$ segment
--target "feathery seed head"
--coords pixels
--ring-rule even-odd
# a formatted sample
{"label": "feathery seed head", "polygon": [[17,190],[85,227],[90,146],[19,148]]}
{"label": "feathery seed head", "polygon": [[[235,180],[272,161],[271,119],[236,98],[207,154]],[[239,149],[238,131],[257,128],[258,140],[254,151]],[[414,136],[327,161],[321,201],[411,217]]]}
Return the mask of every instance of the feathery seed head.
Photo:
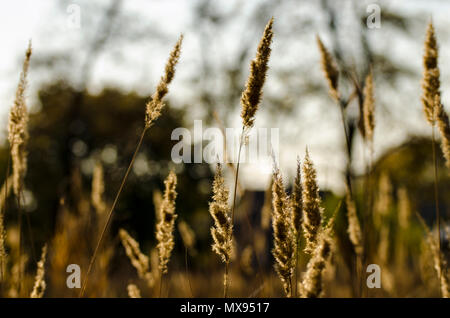
{"label": "feathery seed head", "polygon": [[362,233],[359,220],[358,219],[355,203],[351,197],[350,191],[347,186],[346,195],[347,217],[348,223],[348,227],[347,231],[351,242],[357,255],[362,255],[363,251],[362,237]]}
{"label": "feathery seed head", "polygon": [[161,79],[151,99],[146,106],[146,112],[145,125],[146,129],[150,128],[154,122],[158,119],[164,106],[163,98],[168,92],[168,86],[173,79],[175,74],[175,68],[178,62],[180,57],[183,35],[181,35],[170,54],[170,55],[165,67],[165,74]]}
{"label": "feathery seed head", "polygon": [[92,184],[91,199],[93,205],[98,215],[100,216],[104,213],[106,208],[106,204],[103,199],[104,189],[104,177],[103,168],[102,164],[98,161],[95,165],[93,172]]}
{"label": "feathery seed head", "polygon": [[333,250],[331,235],[332,231],[330,227],[326,230],[321,232],[318,236],[318,243],[314,249],[312,257],[308,263],[306,272],[303,280],[301,284],[300,293],[302,298],[316,298],[321,296],[323,289],[323,277],[324,271],[331,258]]}
{"label": "feathery seed head", "polygon": [[222,174],[222,169],[220,163],[217,166],[215,177],[213,183],[213,200],[209,205],[209,211],[214,221],[214,225],[211,228],[211,234],[213,239],[212,250],[219,255],[224,263],[228,264],[232,256],[233,245],[232,238],[232,221],[230,216],[231,212],[228,203],[229,192],[225,184]]}
{"label": "feathery seed head", "polygon": [[160,210],[160,215],[161,219],[157,225],[156,230],[156,237],[158,242],[157,246],[159,255],[159,267],[162,274],[166,274],[168,271],[168,264],[174,245],[174,240],[173,233],[176,216],[175,211],[175,201],[177,194],[176,190],[177,178],[175,173],[171,171],[165,181],[165,188],[163,200]]}
{"label": "feathery seed head", "polygon": [[339,78],[339,72],[336,63],[331,54],[327,49],[317,34],[316,38],[319,49],[321,56],[321,64],[324,75],[328,83],[329,87],[329,93],[334,99],[339,100],[338,82]]}
{"label": "feathery seed head", "polygon": [[36,273],[34,286],[32,292],[30,296],[32,298],[42,298],[44,294],[46,288],[45,275],[45,265],[47,250],[47,245],[45,245],[42,249],[41,259],[40,260],[37,264],[37,273]]}
{"label": "feathery seed head", "polygon": [[371,70],[366,78],[364,90],[363,114],[364,126],[364,136],[369,142],[373,142],[373,136],[375,125],[375,118],[374,114],[375,108],[374,89],[373,78],[373,74]]}
{"label": "feathery seed head", "polygon": [[146,281],[149,287],[154,287],[155,280],[150,270],[149,258],[141,252],[140,247],[138,242],[132,238],[126,230],[120,228],[119,234],[122,244],[128,257],[130,261],[133,266],[137,270],[138,276]]}
{"label": "feathery seed head", "polygon": [[274,246],[272,253],[275,259],[275,269],[283,284],[284,290],[288,298],[292,296],[292,291],[291,278],[293,274],[295,265],[295,258],[296,242],[294,226],[292,220],[292,215],[280,172],[278,170],[274,172],[272,191],[273,202],[273,214],[272,221],[274,240]]}
{"label": "feathery seed head", "polygon": [[422,88],[422,102],[423,108],[426,118],[430,125],[434,125],[435,122],[434,101],[436,95],[440,99],[440,73],[438,65],[438,48],[434,28],[431,21],[428,26],[424,48],[423,65],[424,69],[423,73]]}
{"label": "feathery seed head", "polygon": [[23,186],[23,180],[25,176],[27,167],[27,158],[26,145],[29,137],[28,132],[28,113],[25,98],[25,92],[27,85],[27,79],[29,64],[32,52],[31,41],[26,52],[22,70],[19,81],[13,106],[11,108],[9,116],[8,131],[8,139],[10,144],[10,148],[12,160],[13,172],[13,187],[15,195],[18,196]]}
{"label": "feathery seed head", "polygon": [[316,178],[316,172],[313,163],[310,158],[308,150],[306,150],[305,158],[302,165],[303,179],[302,193],[303,209],[303,221],[302,225],[306,242],[305,253],[311,254],[315,248],[317,235],[320,229],[322,221],[322,210],[320,206],[321,200],[319,194],[319,190]]}
{"label": "feathery seed head", "polygon": [[257,53],[255,59],[251,61],[250,70],[250,75],[247,81],[245,89],[241,97],[241,103],[242,107],[241,116],[243,120],[243,124],[244,128],[249,129],[254,125],[255,114],[261,101],[262,94],[262,90],[265,80],[268,67],[268,63],[271,51],[270,45],[271,45],[273,34],[272,28],[273,22],[273,18],[271,18],[266,26],[261,40],[257,49]]}

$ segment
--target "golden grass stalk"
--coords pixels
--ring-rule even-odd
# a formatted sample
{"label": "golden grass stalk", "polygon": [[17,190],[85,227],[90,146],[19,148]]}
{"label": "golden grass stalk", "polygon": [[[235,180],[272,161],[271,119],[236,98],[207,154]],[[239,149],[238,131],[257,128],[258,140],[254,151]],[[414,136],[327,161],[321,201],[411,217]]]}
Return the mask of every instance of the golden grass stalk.
{"label": "golden grass stalk", "polygon": [[351,197],[350,193],[347,187],[346,196],[347,215],[348,225],[347,232],[348,232],[350,240],[354,248],[355,252],[358,257],[361,257],[363,253],[363,249],[362,234],[360,223],[357,214],[355,203]]}
{"label": "golden grass stalk", "polygon": [[11,108],[9,116],[8,135],[12,160],[13,174],[13,187],[16,197],[18,197],[23,187],[23,180],[25,176],[27,167],[27,158],[26,145],[29,137],[28,130],[28,113],[25,98],[25,92],[27,85],[27,78],[29,65],[32,52],[31,41],[26,52],[22,70],[19,81],[13,106]]}
{"label": "golden grass stalk", "polygon": [[308,150],[306,150],[305,158],[302,165],[303,181],[302,193],[303,207],[303,222],[302,224],[304,235],[306,242],[305,252],[310,254],[314,251],[318,241],[316,240],[322,221],[322,210],[320,206],[321,200],[319,194],[319,190],[316,178],[316,172],[313,163],[310,158]]}
{"label": "golden grass stalk", "polygon": [[142,279],[146,281],[147,285],[151,288],[155,285],[155,280],[150,269],[149,259],[146,255],[141,252],[140,247],[138,242],[132,238],[126,230],[120,228],[119,234],[122,244],[128,257],[130,261],[133,266],[137,270],[138,276]]}
{"label": "golden grass stalk", "polygon": [[436,94],[435,101],[435,108],[437,125],[441,134],[442,140],[441,146],[444,156],[446,160],[446,166],[450,169],[450,127],[449,118],[446,112],[445,112],[443,104],[440,101],[438,96]]}
{"label": "golden grass stalk", "polygon": [[438,65],[438,46],[433,25],[430,21],[428,25],[424,47],[423,66],[424,67],[422,85],[422,105],[425,116],[430,125],[434,126],[435,122],[435,111],[434,113],[435,98],[437,95],[440,102],[440,73]]}
{"label": "golden grass stalk", "polygon": [[323,291],[323,279],[324,271],[331,258],[332,250],[333,246],[331,236],[332,228],[328,226],[328,228],[320,232],[317,238],[318,243],[316,245],[312,257],[308,263],[306,272],[303,280],[300,286],[300,295],[304,298],[316,298],[321,296]]}
{"label": "golden grass stalk", "polygon": [[235,178],[233,197],[233,202],[231,212],[231,217],[233,223],[234,219],[238,181],[240,162],[241,151],[246,135],[253,125],[254,125],[255,115],[262,97],[262,89],[265,81],[271,50],[270,46],[272,41],[273,33],[272,29],[273,23],[273,18],[271,18],[267,24],[257,49],[256,57],[251,61],[250,68],[250,74],[246,84],[246,86],[241,96],[241,107],[242,105],[241,115],[243,122],[242,133],[240,139],[236,169]]}
{"label": "golden grass stalk", "polygon": [[175,66],[178,62],[181,49],[182,35],[180,37],[171,53],[165,69],[165,74],[161,79],[156,91],[153,96],[151,101],[146,106],[145,125],[129,165],[123,178],[112,205],[107,215],[106,220],[95,249],[90,261],[81,290],[80,291],[79,297],[83,297],[86,289],[87,283],[98,253],[98,251],[101,245],[109,224],[111,221],[113,212],[130,173],[137,155],[143,142],[145,135],[148,130],[156,120],[161,115],[161,111],[164,105],[162,101],[163,97],[168,93],[168,85],[173,79],[175,70]]}
{"label": "golden grass stalk", "polygon": [[317,42],[321,56],[321,64],[324,75],[328,83],[329,87],[329,92],[332,98],[338,101],[340,97],[338,89],[339,71],[337,67],[336,63],[332,56],[321,40],[319,36],[316,37]]}
{"label": "golden grass stalk", "polygon": [[195,241],[196,239],[195,234],[191,227],[184,221],[180,221],[178,224],[178,230],[181,236],[183,243],[186,248],[194,248]]}
{"label": "golden grass stalk", "polygon": [[127,291],[130,298],[141,298],[141,294],[139,288],[134,284],[128,284],[127,287]]}
{"label": "golden grass stalk", "polygon": [[165,186],[163,201],[160,208],[160,213],[161,219],[156,227],[156,237],[158,242],[157,246],[159,258],[159,268],[162,275],[168,273],[168,265],[172,251],[174,247],[174,237],[173,233],[175,222],[177,216],[175,212],[175,201],[177,194],[176,190],[177,180],[176,174],[171,170],[169,174],[164,182]]}
{"label": "golden grass stalk", "polygon": [[103,167],[100,162],[96,162],[93,172],[92,184],[91,199],[93,205],[96,212],[99,217],[103,215],[106,209],[106,204],[103,199],[104,191],[104,176]]}
{"label": "golden grass stalk", "polygon": [[213,239],[212,250],[221,257],[221,261],[225,263],[224,283],[224,297],[227,297],[228,285],[229,281],[228,276],[228,268],[232,255],[233,246],[232,235],[232,228],[233,230],[232,220],[230,216],[230,209],[228,203],[229,192],[225,184],[222,172],[222,167],[218,163],[213,184],[213,194],[212,201],[209,205],[209,211],[214,221],[214,225],[211,228],[211,234]]}
{"label": "golden grass stalk", "polygon": [[46,288],[45,275],[45,265],[47,250],[47,245],[44,245],[42,252],[40,261],[37,264],[37,273],[35,277],[35,281],[33,289],[30,296],[32,298],[42,298],[44,294]]}
{"label": "golden grass stalk", "polygon": [[280,172],[276,170],[273,177],[274,178],[272,190],[273,202],[272,200],[273,208],[272,222],[274,239],[274,248],[272,249],[272,253],[275,259],[275,269],[282,282],[285,293],[287,297],[292,297],[292,277],[294,272],[295,260],[296,240],[294,226],[292,222],[292,213],[286,193],[283,184]]}
{"label": "golden grass stalk", "polygon": [[375,118],[374,114],[375,110],[374,87],[373,80],[373,74],[371,70],[366,78],[365,83],[364,90],[363,94],[364,94],[363,110],[364,132],[364,136],[372,145],[373,141],[373,136],[375,125]]}
{"label": "golden grass stalk", "polygon": [[270,46],[272,41],[273,33],[272,29],[273,23],[273,18],[271,18],[266,26],[261,40],[258,46],[255,59],[251,61],[250,68],[250,74],[246,84],[246,87],[241,97],[241,103],[242,107],[241,116],[243,120],[243,125],[246,129],[250,129],[254,124],[255,114],[261,101],[262,93],[262,89],[265,81],[271,50]]}

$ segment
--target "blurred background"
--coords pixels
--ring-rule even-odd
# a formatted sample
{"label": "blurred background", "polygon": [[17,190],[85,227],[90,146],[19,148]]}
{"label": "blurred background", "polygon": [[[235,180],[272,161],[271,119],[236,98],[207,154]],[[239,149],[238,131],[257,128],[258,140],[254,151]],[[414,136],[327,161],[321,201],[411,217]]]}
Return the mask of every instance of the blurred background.
{"label": "blurred background", "polygon": [[[111,245],[119,245],[118,228],[126,228],[140,243],[146,254],[154,245],[154,197],[156,189],[163,190],[163,180],[173,168],[179,177],[177,207],[178,219],[188,221],[197,236],[196,256],[191,259],[194,273],[219,265],[218,259],[211,257],[208,206],[214,167],[207,164],[174,164],[170,158],[171,147],[177,142],[169,140],[172,130],[178,127],[192,128],[194,120],[202,119],[205,127],[219,127],[218,117],[225,127],[241,127],[239,98],[249,73],[249,67],[265,25],[271,16],[275,17],[273,47],[262,103],[256,117],[255,127],[279,128],[280,142],[279,164],[289,188],[295,171],[297,155],[303,158],[307,145],[318,171],[318,178],[327,214],[333,212],[344,192],[345,176],[348,172],[361,183],[366,172],[368,155],[358,129],[360,104],[356,96],[347,109],[351,140],[351,170],[347,171],[347,156],[339,109],[328,95],[326,82],[321,71],[316,35],[320,36],[337,60],[341,70],[346,70],[339,83],[345,96],[352,95],[355,81],[362,84],[371,66],[375,77],[376,120],[373,167],[374,180],[397,202],[399,189],[407,190],[413,220],[418,211],[431,227],[435,223],[430,129],[424,118],[420,101],[423,45],[427,23],[432,20],[436,29],[440,52],[442,101],[446,107],[450,89],[450,40],[449,26],[450,2],[435,0],[386,1],[326,0],[193,1],[163,0],[47,1],[18,0],[4,5],[0,14],[3,49],[0,55],[0,143],[0,174],[5,178],[8,151],[7,134],[8,112],[13,101],[25,50],[31,38],[33,49],[27,94],[30,113],[29,165],[26,178],[25,207],[31,226],[31,235],[24,240],[30,255],[39,255],[37,248],[58,235],[62,216],[68,213],[77,217],[94,212],[89,204],[93,169],[96,162],[101,162],[104,169],[106,203],[111,204],[143,128],[145,104],[157,85],[169,53],[180,34],[184,34],[182,53],[175,78],[169,90],[168,107],[147,136],[116,210],[110,232]],[[254,163],[242,165],[240,177],[240,210],[246,211],[252,224],[258,224],[271,177],[271,165]],[[81,249],[79,237],[89,252],[98,236],[75,229],[63,250],[69,250],[64,261],[51,263],[53,267],[82,262],[74,249]],[[441,212],[447,219],[450,212],[450,179],[439,151]],[[129,277],[123,272],[132,272],[131,266],[121,250],[113,255],[110,271],[118,277]],[[377,4],[381,10],[381,28],[367,28],[368,4]],[[183,247],[178,234],[174,266],[184,271]],[[13,227],[17,221],[13,202],[5,217],[6,228]],[[246,222],[243,216],[237,226],[237,236],[242,235],[242,242],[252,241],[246,235]],[[410,247],[424,234],[418,226],[411,231]],[[100,287],[90,295],[126,296],[125,289],[112,295]],[[49,296],[60,295],[68,290],[49,284]],[[259,264],[270,270],[272,259],[268,254]],[[227,181],[232,185],[234,171],[226,170]],[[269,240],[270,230],[257,234]],[[365,206],[362,188],[358,205]],[[52,278],[55,282],[66,275],[63,268],[60,277]],[[343,219],[338,228],[345,234]],[[238,247],[239,256],[246,244]],[[392,214],[397,211],[392,202]]]}

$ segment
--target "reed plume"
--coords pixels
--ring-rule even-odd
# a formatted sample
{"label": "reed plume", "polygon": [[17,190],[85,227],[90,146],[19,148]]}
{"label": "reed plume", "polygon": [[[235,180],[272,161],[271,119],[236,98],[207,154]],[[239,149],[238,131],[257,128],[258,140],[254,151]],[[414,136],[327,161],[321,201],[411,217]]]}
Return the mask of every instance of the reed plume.
{"label": "reed plume", "polygon": [[274,239],[274,248],[272,249],[272,253],[275,259],[275,269],[282,282],[285,293],[287,297],[292,297],[292,278],[295,266],[295,258],[296,242],[294,226],[292,220],[292,213],[286,193],[283,184],[280,172],[278,170],[274,172],[272,192],[273,200],[272,202],[273,206],[272,222]]}
{"label": "reed plume", "polygon": [[227,297],[228,283],[228,266],[231,260],[233,247],[232,236],[232,228],[233,230],[232,220],[230,216],[230,209],[228,203],[229,192],[225,184],[222,174],[222,167],[218,163],[215,176],[213,183],[213,200],[209,205],[209,211],[214,221],[214,225],[211,228],[211,234],[213,239],[212,250],[221,257],[222,262],[225,262],[224,286],[224,297]]}
{"label": "reed plume", "polygon": [[324,271],[331,258],[333,246],[331,236],[332,228],[331,226],[320,232],[317,238],[318,242],[314,249],[312,257],[308,263],[306,272],[303,280],[300,286],[300,295],[304,298],[316,298],[321,296],[323,291],[323,279]]}
{"label": "reed plume", "polygon": [[436,94],[435,99],[435,108],[437,125],[441,134],[442,139],[441,143],[441,147],[446,161],[446,166],[450,169],[450,127],[449,118],[447,114],[444,109],[442,102],[441,104],[439,98]]}
{"label": "reed plume", "polygon": [[141,294],[139,288],[134,284],[128,284],[127,287],[127,291],[130,298],[141,298]]}
{"label": "reed plume", "polygon": [[338,68],[334,59],[330,53],[321,40],[319,36],[316,36],[317,42],[321,56],[321,64],[324,75],[328,83],[329,87],[329,92],[332,97],[337,101],[338,101],[340,97],[338,89],[339,72]]}
{"label": "reed plume", "polygon": [[46,288],[45,275],[45,265],[47,250],[47,245],[45,245],[42,249],[41,259],[40,260],[37,264],[37,274],[36,274],[34,286],[32,292],[30,296],[32,298],[42,298],[44,294]]}
{"label": "reed plume", "polygon": [[351,197],[350,193],[347,187],[346,196],[347,215],[348,225],[347,232],[348,232],[350,240],[354,248],[355,252],[358,257],[362,257],[361,256],[363,252],[362,233],[360,223],[357,214],[355,203]]}
{"label": "reed plume", "polygon": [[163,200],[160,209],[160,213],[161,219],[157,225],[156,230],[156,237],[158,242],[157,247],[159,255],[159,267],[161,274],[168,274],[168,264],[174,245],[174,238],[173,233],[175,222],[177,216],[175,212],[175,201],[177,194],[176,190],[177,180],[176,174],[172,171],[171,171],[165,181],[165,188]]}
{"label": "reed plume", "polygon": [[251,61],[250,68],[250,74],[246,84],[246,87],[241,97],[241,103],[242,107],[241,116],[243,120],[243,125],[246,129],[250,129],[254,124],[255,114],[260,103],[263,91],[262,90],[265,81],[271,50],[270,46],[272,41],[273,33],[272,29],[273,23],[273,18],[271,18],[266,26],[261,40],[258,46],[255,59]]}
{"label": "reed plume", "polygon": [[319,190],[316,179],[316,172],[313,163],[310,158],[308,150],[306,150],[305,158],[302,165],[303,183],[302,189],[303,211],[303,221],[302,225],[306,242],[305,253],[311,254],[315,249],[317,242],[316,238],[320,228],[322,220],[322,210],[320,206],[321,200],[319,194]]}
{"label": "reed plume", "polygon": [[373,143],[373,136],[375,125],[375,118],[374,114],[375,108],[374,89],[373,78],[373,74],[371,70],[366,78],[365,82],[364,91],[363,111],[364,131],[364,137],[371,143]]}
{"label": "reed plume", "polygon": [[183,39],[183,35],[181,35],[170,54],[170,55],[165,67],[165,74],[161,79],[157,87],[155,92],[152,96],[151,100],[147,103],[146,108],[146,112],[145,125],[146,129],[150,128],[154,122],[158,119],[164,106],[163,98],[168,92],[168,86],[174,78],[175,72],[175,68],[179,60],[181,51],[181,47]]}
{"label": "reed plume", "polygon": [[141,252],[140,247],[138,242],[132,238],[126,230],[120,228],[119,234],[122,244],[128,257],[130,261],[133,266],[137,271],[139,278],[144,279],[149,287],[151,288],[155,285],[155,280],[150,269],[149,259],[146,255]]}
{"label": "reed plume", "polygon": [[26,52],[20,77],[13,106],[11,108],[9,116],[8,135],[12,160],[13,174],[13,187],[15,195],[19,198],[19,194],[23,187],[23,180],[25,176],[27,168],[27,158],[26,145],[29,137],[28,130],[28,113],[25,99],[25,92],[27,85],[27,78],[30,60],[32,52],[31,41],[30,41]]}
{"label": "reed plume", "polygon": [[432,127],[435,123],[435,113],[434,109],[436,95],[440,101],[440,73],[438,65],[438,46],[433,25],[430,21],[428,25],[424,47],[423,66],[424,67],[422,85],[422,104],[424,113],[427,120]]}

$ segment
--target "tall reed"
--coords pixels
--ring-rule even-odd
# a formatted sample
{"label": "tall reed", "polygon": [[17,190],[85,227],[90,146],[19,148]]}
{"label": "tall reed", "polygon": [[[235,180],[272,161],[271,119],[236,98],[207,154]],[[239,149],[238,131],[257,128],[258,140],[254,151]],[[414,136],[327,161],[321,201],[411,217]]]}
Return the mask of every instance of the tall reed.
{"label": "tall reed", "polygon": [[79,297],[83,297],[91,271],[96,259],[100,247],[112,217],[113,212],[130,173],[137,155],[143,142],[144,136],[149,129],[159,117],[164,106],[163,98],[168,92],[168,86],[173,79],[175,72],[175,68],[179,60],[181,51],[181,47],[183,36],[181,35],[170,54],[169,58],[166,64],[164,76],[161,79],[154,94],[146,106],[145,121],[145,125],[129,165],[126,171],[111,207],[106,217],[106,220],[101,232],[95,249],[88,266],[81,290],[80,291]]}
{"label": "tall reed", "polygon": [[[440,72],[438,64],[438,47],[433,24],[430,22],[428,25],[424,46],[423,67],[424,67],[422,85],[422,95],[421,99],[424,113],[426,119],[431,126],[433,163],[434,167],[434,192],[435,200],[436,218],[438,231],[438,250],[441,251],[441,236],[440,232],[441,226],[438,191],[438,171],[435,138],[436,114],[438,113],[435,108],[436,105],[441,105],[440,100]],[[441,257],[440,252],[439,252],[437,257]]]}
{"label": "tall reed", "polygon": [[239,144],[238,157],[236,169],[233,198],[232,213],[232,221],[234,224],[234,219],[238,181],[240,162],[240,157],[243,143],[247,135],[254,124],[255,115],[261,100],[263,91],[263,87],[266,77],[271,50],[270,46],[272,41],[273,33],[272,29],[273,23],[273,18],[271,18],[267,24],[257,49],[256,57],[251,61],[250,68],[250,74],[247,81],[245,89],[242,94],[240,102],[242,107],[241,116],[243,123],[242,131]]}

